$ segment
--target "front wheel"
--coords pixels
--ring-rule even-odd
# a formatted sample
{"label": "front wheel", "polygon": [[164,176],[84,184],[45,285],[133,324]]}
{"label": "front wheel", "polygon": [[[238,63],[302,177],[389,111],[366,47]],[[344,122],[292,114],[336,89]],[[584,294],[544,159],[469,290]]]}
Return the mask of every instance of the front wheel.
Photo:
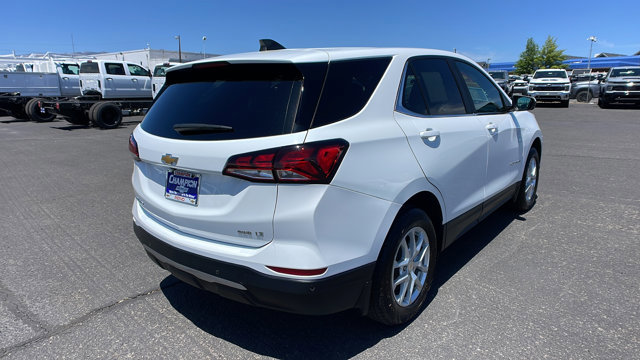
{"label": "front wheel", "polygon": [[599,98],[598,101],[598,106],[603,109],[606,109],[610,107],[609,103],[604,100],[601,98]]}
{"label": "front wheel", "polygon": [[565,108],[568,108],[569,106],[569,100],[563,100],[565,101],[561,101],[561,106]]}
{"label": "front wheel", "polygon": [[537,198],[537,194],[538,180],[540,164],[540,158],[536,148],[531,148],[527,160],[526,166],[523,175],[519,190],[516,196],[515,205],[516,210],[520,212],[528,212],[534,205]]}
{"label": "front wheel", "polygon": [[414,318],[423,306],[434,278],[437,252],[437,247],[435,230],[431,221],[425,212],[419,209],[411,209],[401,213],[394,222],[388,234],[378,259],[378,263],[373,278],[369,317],[386,325],[396,325],[404,323]]}
{"label": "front wheel", "polygon": [[587,102],[591,101],[592,97],[590,92],[585,90],[583,91],[581,91],[576,94],[576,100],[579,102]]}

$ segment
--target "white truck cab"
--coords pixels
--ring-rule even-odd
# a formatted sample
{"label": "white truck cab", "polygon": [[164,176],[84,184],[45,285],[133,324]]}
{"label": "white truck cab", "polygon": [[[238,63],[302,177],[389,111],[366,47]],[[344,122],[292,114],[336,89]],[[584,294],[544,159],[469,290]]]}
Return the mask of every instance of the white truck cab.
{"label": "white truck cab", "polygon": [[151,74],[149,70],[139,65],[122,61],[110,60],[84,61],[80,66],[80,86],[82,95],[98,95],[105,99],[119,99],[148,98],[152,98],[151,87]]}
{"label": "white truck cab", "polygon": [[171,67],[180,64],[175,62],[166,62],[166,63],[155,65],[152,78],[152,93],[154,99],[164,84],[166,80],[166,70]]}
{"label": "white truck cab", "polygon": [[570,92],[571,88],[571,83],[566,71],[563,69],[538,69],[534,74],[530,81],[528,88],[528,95],[533,97],[538,101],[559,101],[563,107],[569,107]]}

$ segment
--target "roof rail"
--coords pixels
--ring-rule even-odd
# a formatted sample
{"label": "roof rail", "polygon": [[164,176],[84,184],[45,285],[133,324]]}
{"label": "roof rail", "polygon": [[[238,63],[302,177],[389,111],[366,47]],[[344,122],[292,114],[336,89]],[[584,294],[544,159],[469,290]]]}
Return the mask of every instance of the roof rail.
{"label": "roof rail", "polygon": [[271,39],[259,39],[260,47],[259,51],[265,51],[278,50],[285,49],[285,47],[277,42]]}

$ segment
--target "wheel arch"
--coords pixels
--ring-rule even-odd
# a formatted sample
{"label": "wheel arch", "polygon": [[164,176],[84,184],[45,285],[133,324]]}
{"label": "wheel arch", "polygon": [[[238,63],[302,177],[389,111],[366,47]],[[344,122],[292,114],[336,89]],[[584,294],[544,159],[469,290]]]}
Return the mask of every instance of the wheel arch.
{"label": "wheel arch", "polygon": [[438,251],[442,250],[444,230],[443,218],[443,208],[438,198],[431,192],[425,190],[414,195],[405,202],[396,216],[397,219],[403,212],[413,208],[419,209],[425,212],[429,217],[434,226],[437,238]]}

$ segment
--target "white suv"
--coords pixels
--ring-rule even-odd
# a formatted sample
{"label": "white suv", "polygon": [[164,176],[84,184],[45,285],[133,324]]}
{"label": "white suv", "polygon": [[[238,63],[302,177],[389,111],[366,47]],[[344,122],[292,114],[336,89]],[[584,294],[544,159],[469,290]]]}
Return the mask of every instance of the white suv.
{"label": "white suv", "polygon": [[167,71],[166,86],[130,139],[129,146],[135,160],[132,180],[135,193],[133,210],[134,230],[151,259],[183,281],[234,300],[263,307],[304,314],[326,314],[354,308],[385,324],[400,324],[413,318],[424,302],[433,279],[437,255],[470,228],[506,202],[525,212],[535,204],[543,134],[530,110],[536,105],[532,97],[516,96],[514,105],[488,74],[467,57],[436,50],[385,48],[280,50],[223,56],[173,67]]}

